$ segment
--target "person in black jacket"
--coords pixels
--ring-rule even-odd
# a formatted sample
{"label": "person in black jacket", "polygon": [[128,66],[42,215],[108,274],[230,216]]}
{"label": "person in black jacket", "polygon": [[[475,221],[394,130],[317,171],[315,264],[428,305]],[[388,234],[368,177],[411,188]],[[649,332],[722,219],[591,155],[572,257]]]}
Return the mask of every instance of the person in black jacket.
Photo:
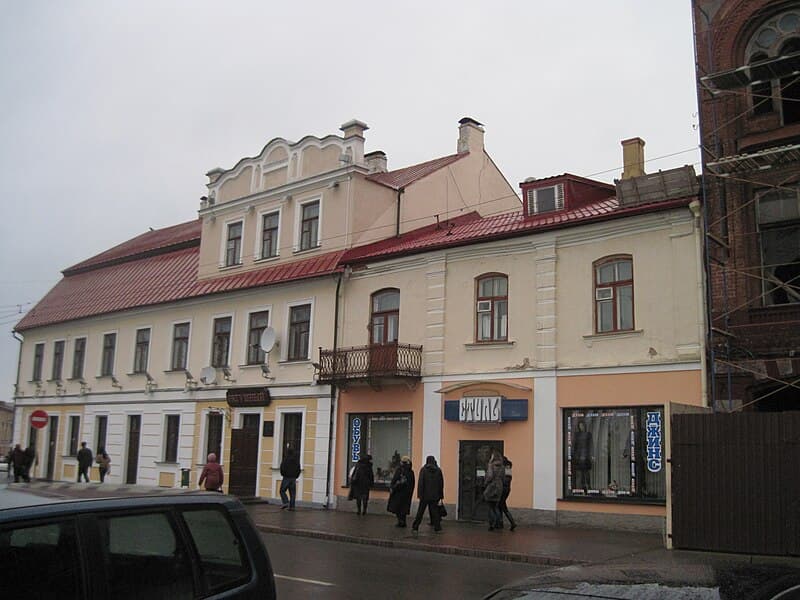
{"label": "person in black jacket", "polygon": [[370,490],[374,483],[374,475],[371,454],[360,458],[356,464],[353,471],[350,482],[350,498],[356,500],[357,508],[357,514],[362,515],[366,515],[369,498]]}
{"label": "person in black jacket", "polygon": [[387,507],[387,511],[395,514],[397,518],[397,527],[406,527],[406,518],[410,511],[415,484],[415,478],[410,458],[407,456],[403,456],[399,465],[395,472],[390,485],[390,494]]}
{"label": "person in black jacket", "polygon": [[[510,526],[510,530],[512,531],[516,528],[516,524],[509,510],[506,502],[511,490],[512,472],[512,462],[505,456],[502,457],[505,470],[505,474],[503,482],[503,489],[499,504],[499,508],[502,514],[509,520]],[[503,528],[502,516],[501,518],[499,527]]]}
{"label": "person in black jacket", "polygon": [[[300,475],[301,471],[301,467],[293,449],[289,448],[286,452],[285,456],[280,465],[280,473],[282,477],[280,492],[282,503],[281,509],[287,508],[291,511],[295,511],[296,482]],[[289,497],[287,499],[287,489]]]}
{"label": "person in black jacket", "polygon": [[89,468],[91,467],[94,457],[92,451],[87,446],[87,444],[84,440],[81,444],[80,450],[78,450],[76,458],[78,463],[78,471],[77,482],[80,482],[82,477],[87,484],[90,480],[88,474]]}
{"label": "person in black jacket", "polygon": [[419,501],[419,507],[415,518],[412,524],[412,530],[417,532],[427,507],[435,531],[441,531],[441,517],[438,506],[443,497],[444,484],[442,471],[437,465],[435,457],[429,455],[426,459],[426,464],[420,469],[417,487],[417,494]]}

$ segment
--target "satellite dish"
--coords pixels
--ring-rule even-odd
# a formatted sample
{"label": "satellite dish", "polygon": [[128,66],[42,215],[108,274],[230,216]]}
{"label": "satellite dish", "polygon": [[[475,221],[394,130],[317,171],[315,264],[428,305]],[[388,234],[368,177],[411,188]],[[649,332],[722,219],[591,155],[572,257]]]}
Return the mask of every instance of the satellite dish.
{"label": "satellite dish", "polygon": [[265,352],[270,352],[273,348],[276,342],[276,333],[273,327],[266,327],[263,331],[260,337],[259,344],[260,348]]}
{"label": "satellite dish", "polygon": [[209,366],[202,368],[200,375],[200,380],[206,385],[212,385],[216,383],[216,368]]}

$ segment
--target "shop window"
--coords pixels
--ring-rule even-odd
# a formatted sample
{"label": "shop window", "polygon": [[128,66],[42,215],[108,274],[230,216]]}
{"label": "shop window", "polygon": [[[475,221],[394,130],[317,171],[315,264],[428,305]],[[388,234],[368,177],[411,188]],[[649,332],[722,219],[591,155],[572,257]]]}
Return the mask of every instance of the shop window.
{"label": "shop window", "polygon": [[666,497],[663,407],[622,407],[618,408],[589,408],[564,410],[564,477],[564,498],[602,498],[607,500],[664,502]]}
{"label": "shop window", "polygon": [[372,344],[385,344],[397,342],[398,338],[399,318],[399,310],[400,292],[396,289],[389,289],[374,293],[372,296],[371,307],[371,319],[370,324]]}
{"label": "shop window", "polygon": [[382,414],[353,414],[348,417],[348,457],[347,472],[349,473],[359,458],[371,454],[375,478],[375,487],[388,487],[402,456],[411,456],[412,418],[410,413],[386,413]]}
{"label": "shop window", "polygon": [[595,333],[603,333],[632,330],[634,326],[632,260],[629,256],[605,257],[594,264]]}
{"label": "shop window", "polygon": [[793,186],[769,191],[759,196],[758,205],[759,237],[761,249],[762,269],[762,276],[764,283],[763,297],[766,305],[792,304],[800,302],[800,186]]}
{"label": "shop window", "polygon": [[506,276],[501,274],[488,274],[477,278],[476,309],[476,342],[506,341],[508,333],[508,280]]}

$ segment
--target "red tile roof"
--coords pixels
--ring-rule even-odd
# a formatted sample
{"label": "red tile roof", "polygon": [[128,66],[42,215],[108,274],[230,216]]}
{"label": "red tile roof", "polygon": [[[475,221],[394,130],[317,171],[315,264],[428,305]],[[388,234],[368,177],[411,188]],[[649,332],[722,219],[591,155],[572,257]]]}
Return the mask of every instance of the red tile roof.
{"label": "red tile roof", "polygon": [[521,210],[482,218],[476,213],[469,213],[441,224],[427,227],[406,234],[349,250],[342,260],[345,265],[383,258],[418,253],[437,249],[490,241],[605,220],[670,209],[688,205],[696,197],[689,197],[623,208],[619,207],[618,200],[614,197],[570,210],[525,217]]}
{"label": "red tile roof", "polygon": [[[193,246],[68,274],[14,327],[18,331],[83,318],[141,307],[219,293],[315,277],[336,272],[344,251],[332,252],[296,261],[211,279],[197,280],[199,246]],[[139,238],[116,247],[123,247]]]}
{"label": "red tile roof", "polygon": [[468,153],[459,153],[435,159],[415,165],[396,170],[367,176],[367,179],[395,189],[400,189],[423,178],[432,173],[468,155]]}

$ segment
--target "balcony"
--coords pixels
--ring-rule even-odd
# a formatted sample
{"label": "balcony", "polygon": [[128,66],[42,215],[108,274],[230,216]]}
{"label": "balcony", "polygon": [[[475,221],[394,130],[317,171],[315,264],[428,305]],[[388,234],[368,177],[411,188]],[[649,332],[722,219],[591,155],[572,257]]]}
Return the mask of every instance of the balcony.
{"label": "balcony", "polygon": [[393,379],[417,379],[421,378],[422,346],[396,343],[390,343],[326,350],[320,349],[320,361],[315,366],[317,370],[317,379],[319,383],[341,385],[350,382],[362,381],[375,385],[382,381]]}

